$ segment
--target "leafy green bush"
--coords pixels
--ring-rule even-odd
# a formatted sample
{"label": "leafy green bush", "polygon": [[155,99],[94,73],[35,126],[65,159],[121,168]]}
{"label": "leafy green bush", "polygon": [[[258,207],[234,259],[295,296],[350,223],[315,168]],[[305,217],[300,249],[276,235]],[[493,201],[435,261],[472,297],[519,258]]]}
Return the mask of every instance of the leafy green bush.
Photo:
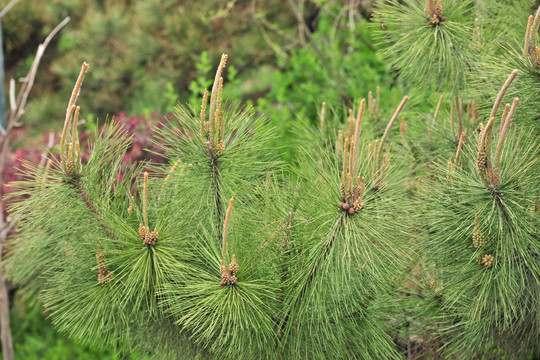
{"label": "leafy green bush", "polygon": [[342,12],[334,16],[323,13],[318,21],[316,30],[313,34],[313,44],[322,51],[322,55],[308,44],[297,50],[291,51],[290,58],[286,59],[282,57],[278,59],[278,64],[281,69],[274,74],[272,87],[266,96],[258,100],[258,109],[269,117],[279,133],[279,141],[276,145],[284,149],[283,154],[284,159],[291,160],[294,156],[295,150],[289,144],[294,135],[293,130],[293,123],[307,119],[313,123],[318,122],[318,110],[323,102],[337,106],[345,105],[352,107],[355,99],[366,97],[370,90],[375,95],[376,87],[380,87],[381,98],[391,102],[399,99],[399,89],[387,63],[376,52],[372,45],[373,30],[367,26],[367,21],[363,19],[357,22],[354,28],[349,27]]}

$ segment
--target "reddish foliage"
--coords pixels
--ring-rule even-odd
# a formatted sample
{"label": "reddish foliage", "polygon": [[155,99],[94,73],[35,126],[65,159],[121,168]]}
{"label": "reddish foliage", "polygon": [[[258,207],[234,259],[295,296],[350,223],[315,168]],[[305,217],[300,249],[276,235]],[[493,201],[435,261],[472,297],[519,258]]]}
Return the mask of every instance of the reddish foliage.
{"label": "reddish foliage", "polygon": [[[113,122],[121,125],[121,129],[125,131],[127,136],[133,136],[133,140],[131,145],[127,150],[124,156],[122,170],[132,163],[142,161],[148,161],[154,163],[160,163],[164,162],[164,158],[158,154],[159,147],[150,142],[153,129],[158,128],[162,126],[162,117],[156,114],[151,115],[149,118],[138,116],[129,116],[122,112],[113,118]],[[8,184],[23,179],[21,171],[24,167],[23,162],[41,163],[43,154],[47,154],[46,146],[49,141],[50,133],[43,134],[41,144],[37,145],[29,145],[17,147],[8,154],[5,168],[2,171],[2,178],[0,190],[1,195],[3,196],[16,190]],[[86,132],[82,132],[79,138],[83,151],[81,155],[83,163],[87,161],[89,157],[89,144],[94,134]],[[12,133],[12,142],[15,144],[25,141],[23,131],[17,130]],[[55,134],[53,143],[57,145],[59,141],[59,136]],[[118,180],[122,179],[123,173],[121,173]],[[2,204],[5,210],[5,199]]]}

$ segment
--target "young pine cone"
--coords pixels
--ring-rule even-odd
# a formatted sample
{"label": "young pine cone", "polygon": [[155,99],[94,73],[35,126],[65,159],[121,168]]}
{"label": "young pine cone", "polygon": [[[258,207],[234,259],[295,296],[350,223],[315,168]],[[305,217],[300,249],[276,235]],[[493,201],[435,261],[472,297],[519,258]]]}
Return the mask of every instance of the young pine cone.
{"label": "young pine cone", "polygon": [[473,245],[476,248],[480,248],[484,246],[485,246],[485,237],[482,231],[478,228],[477,228],[472,235]]}
{"label": "young pine cone", "polygon": [[495,259],[494,259],[493,255],[489,254],[485,254],[483,258],[482,259],[482,264],[487,267],[491,267],[493,264]]}

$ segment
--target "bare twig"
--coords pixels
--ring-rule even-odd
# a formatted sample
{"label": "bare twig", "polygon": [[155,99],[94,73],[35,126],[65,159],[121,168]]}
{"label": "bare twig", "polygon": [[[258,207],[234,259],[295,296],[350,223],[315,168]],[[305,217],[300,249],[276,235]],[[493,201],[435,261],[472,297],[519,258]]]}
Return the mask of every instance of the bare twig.
{"label": "bare twig", "polygon": [[[313,40],[312,33],[305,24],[303,17],[299,10],[293,1],[294,0],[287,0],[288,3],[293,13],[297,20],[298,24],[302,24],[302,27],[307,38],[311,46],[325,67],[326,67],[330,74],[334,74],[335,73],[323,53]],[[340,87],[339,83],[338,81],[337,86]]]}
{"label": "bare twig", "polygon": [[35,77],[42,57],[46,48],[54,36],[71,20],[67,16],[61,23],[56,26],[46,38],[43,43],[39,45],[36,55],[29,71],[24,80],[24,82],[19,91],[14,102],[13,102],[15,86],[10,84],[10,90],[13,89],[13,91],[10,95],[10,101],[11,111],[7,122],[5,131],[6,133],[2,140],[2,148],[0,154],[0,169],[4,169],[7,154],[9,149],[10,137],[11,128],[12,129],[17,126],[18,122],[25,112],[25,108],[28,96],[32,87],[33,87]]}
{"label": "bare twig", "polygon": [[45,39],[43,43],[39,45],[36,55],[29,72],[24,79],[24,83],[19,92],[17,99],[17,112],[12,115],[15,119],[11,121],[17,122],[24,113],[27,99],[31,89],[34,83],[35,77],[42,57],[46,48],[57,33],[70,21],[70,17],[66,17],[61,23],[57,25]]}
{"label": "bare twig", "polygon": [[21,0],[12,0],[9,4],[4,7],[0,12],[0,18],[2,18],[16,3],[20,1]]}

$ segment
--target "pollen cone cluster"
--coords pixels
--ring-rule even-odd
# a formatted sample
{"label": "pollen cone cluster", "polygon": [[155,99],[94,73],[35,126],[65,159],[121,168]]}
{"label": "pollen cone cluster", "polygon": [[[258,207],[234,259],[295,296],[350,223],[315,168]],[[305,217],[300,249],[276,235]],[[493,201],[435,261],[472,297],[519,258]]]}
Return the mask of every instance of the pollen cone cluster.
{"label": "pollen cone cluster", "polygon": [[239,266],[236,261],[236,255],[232,255],[232,259],[227,268],[224,264],[222,259],[221,264],[221,280],[220,285],[223,286],[228,285],[232,285],[236,284],[237,280],[236,276],[239,270]]}
{"label": "pollen cone cluster", "polygon": [[485,246],[485,237],[482,231],[479,227],[479,219],[478,215],[475,215],[475,229],[472,236],[473,246],[476,248],[481,248]]}
{"label": "pollen cone cluster", "polygon": [[142,244],[145,245],[155,246],[158,239],[159,235],[158,231],[155,229],[152,231],[147,227],[141,224],[139,226],[139,230],[138,230],[141,240],[143,240]]}
{"label": "pollen cone cluster", "polygon": [[109,271],[105,263],[106,258],[104,253],[100,241],[99,245],[98,250],[96,254],[97,265],[99,266],[98,275],[98,281],[101,285],[105,285],[111,283],[113,274],[113,272]]}
{"label": "pollen cone cluster", "polygon": [[436,2],[433,0],[427,0],[425,9],[424,7],[424,12],[426,16],[429,20],[426,26],[434,26],[438,25],[443,22],[446,21],[446,17],[443,16],[443,7],[442,0],[437,0]]}

